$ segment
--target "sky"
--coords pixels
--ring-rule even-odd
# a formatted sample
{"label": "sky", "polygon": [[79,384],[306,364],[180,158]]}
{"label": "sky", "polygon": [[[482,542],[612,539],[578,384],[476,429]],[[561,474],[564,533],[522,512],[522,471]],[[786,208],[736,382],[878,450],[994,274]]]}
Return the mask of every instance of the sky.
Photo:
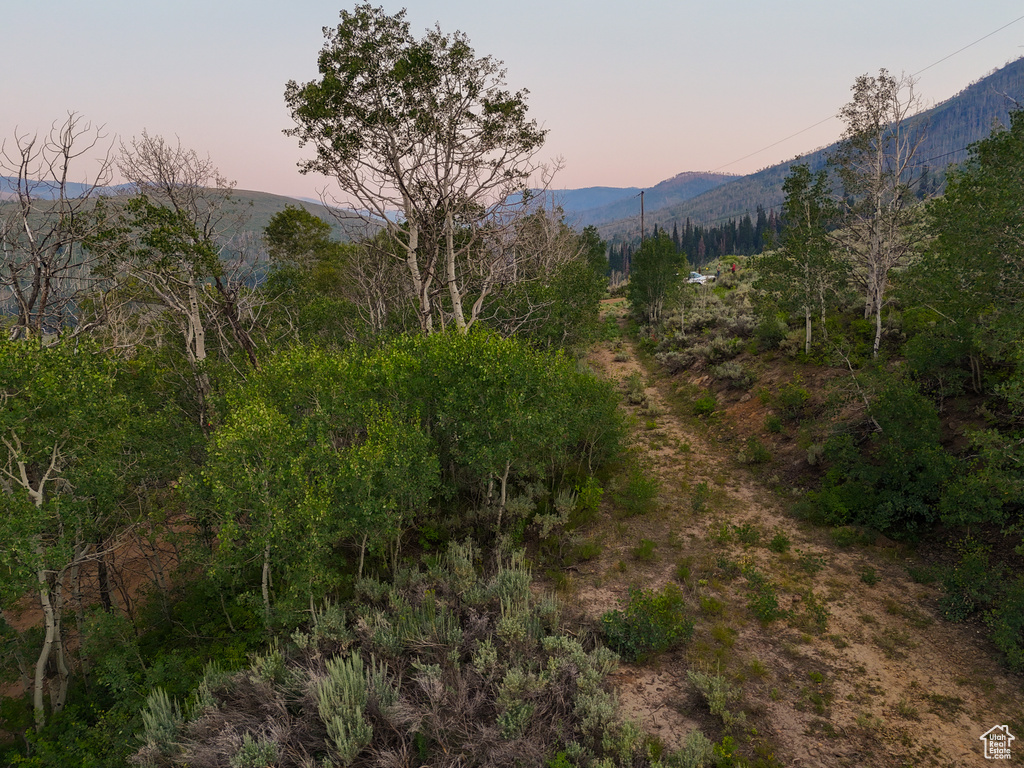
{"label": "sky", "polygon": [[[1024,7],[1019,0],[757,0],[519,0],[513,4],[475,0],[375,0],[390,14],[406,8],[412,32],[419,37],[430,27],[466,33],[478,56],[489,55],[504,62],[508,87],[529,89],[530,115],[549,131],[539,159],[564,164],[553,186],[565,190],[596,186],[647,188],[687,170],[747,174],[837,141],[844,125],[834,116],[848,100],[855,77],[881,69],[918,76],[916,91],[930,107],[1024,54]],[[238,188],[313,198],[330,180],[298,173],[298,141],[281,132],[293,124],[282,97],[287,80],[313,81],[325,26],[337,26],[339,10],[355,6],[319,0],[0,0],[2,73],[0,77],[0,136],[9,154],[19,136],[42,134],[73,111],[103,130],[105,147],[117,148],[146,130],[207,156]],[[86,180],[100,160],[89,156],[76,162],[75,180]]]}

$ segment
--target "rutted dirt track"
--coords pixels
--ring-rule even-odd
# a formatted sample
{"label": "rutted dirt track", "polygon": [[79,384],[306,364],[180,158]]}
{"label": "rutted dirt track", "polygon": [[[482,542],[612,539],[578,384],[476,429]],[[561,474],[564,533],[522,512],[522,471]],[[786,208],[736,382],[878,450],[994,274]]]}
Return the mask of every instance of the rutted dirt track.
{"label": "rutted dirt track", "polygon": [[[953,625],[938,617],[936,588],[913,582],[906,570],[912,556],[889,540],[839,547],[826,531],[807,526],[788,515],[779,500],[734,458],[736,452],[670,409],[672,381],[661,380],[646,388],[647,405],[626,407],[635,415],[633,437],[661,486],[657,512],[624,520],[606,519],[587,535],[604,545],[600,556],[579,566],[571,578],[572,600],[594,619],[625,597],[629,586],[660,587],[672,579],[681,584],[698,617],[694,639],[683,648],[639,667],[624,665],[616,681],[624,707],[668,746],[676,746],[694,726],[716,739],[725,733],[687,677],[688,668],[723,673],[739,692],[730,710],[746,712],[746,724],[731,732],[748,753],[789,766],[988,766],[979,737],[994,725],[1024,723],[1022,679],[1006,672],[976,625]],[[595,347],[590,363],[601,374],[618,381],[636,372],[651,383],[629,342],[606,342]],[[764,624],[751,613],[747,572],[752,567],[771,580],[786,616]],[[1024,736],[1020,733],[1012,764],[1024,763]],[[652,553],[634,551],[643,539],[655,542]],[[766,546],[773,537],[789,539],[789,548]],[[827,608],[827,623],[822,627],[816,603]]]}

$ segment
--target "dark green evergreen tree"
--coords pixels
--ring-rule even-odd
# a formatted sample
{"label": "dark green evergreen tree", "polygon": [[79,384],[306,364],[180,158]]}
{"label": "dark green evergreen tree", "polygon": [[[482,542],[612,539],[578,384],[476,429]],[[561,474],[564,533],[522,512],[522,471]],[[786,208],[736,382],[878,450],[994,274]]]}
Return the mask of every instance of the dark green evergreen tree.
{"label": "dark green evergreen tree", "polygon": [[634,257],[627,289],[627,296],[634,314],[642,321],[652,325],[658,324],[661,320],[666,299],[677,284],[683,279],[687,265],[685,257],[677,253],[670,238],[662,230],[656,238],[652,237],[645,241]]}

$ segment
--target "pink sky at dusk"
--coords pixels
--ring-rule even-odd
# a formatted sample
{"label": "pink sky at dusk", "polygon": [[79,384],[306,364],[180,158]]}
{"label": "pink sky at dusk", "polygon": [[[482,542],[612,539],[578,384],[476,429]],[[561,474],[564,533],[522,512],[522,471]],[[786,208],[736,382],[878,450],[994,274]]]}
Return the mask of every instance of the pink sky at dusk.
{"label": "pink sky at dusk", "polygon": [[[530,89],[530,114],[550,131],[542,158],[563,157],[566,166],[554,184],[559,188],[650,186],[684,171],[752,172],[837,140],[843,128],[839,120],[831,118],[847,100],[855,77],[884,67],[894,74],[922,72],[917,91],[931,106],[1024,53],[1024,9],[1018,0],[866,0],[856,4],[802,0],[768,3],[745,0],[642,0],[631,4],[601,0],[533,0],[496,4],[470,0],[435,0],[406,4],[414,35],[437,23],[443,31],[465,31],[478,53],[505,61],[509,87]],[[300,154],[296,141],[281,134],[291,123],[282,97],[286,80],[313,80],[323,27],[337,25],[339,4],[320,0],[177,0],[173,3],[144,0],[6,0],[4,10],[4,74],[0,84],[0,136],[10,150],[15,133],[44,131],[72,110],[105,127],[109,141],[128,140],[142,132],[173,138],[209,157],[239,188],[314,198],[325,180],[301,176],[295,167]],[[383,2],[388,13],[404,7],[401,3]]]}

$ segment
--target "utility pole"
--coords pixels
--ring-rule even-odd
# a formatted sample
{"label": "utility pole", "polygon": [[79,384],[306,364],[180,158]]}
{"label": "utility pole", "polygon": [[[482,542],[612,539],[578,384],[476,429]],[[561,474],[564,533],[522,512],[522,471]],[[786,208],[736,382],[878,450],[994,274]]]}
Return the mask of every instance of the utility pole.
{"label": "utility pole", "polygon": [[641,207],[641,245],[643,245],[645,237],[644,218],[644,192],[642,189],[639,194]]}

